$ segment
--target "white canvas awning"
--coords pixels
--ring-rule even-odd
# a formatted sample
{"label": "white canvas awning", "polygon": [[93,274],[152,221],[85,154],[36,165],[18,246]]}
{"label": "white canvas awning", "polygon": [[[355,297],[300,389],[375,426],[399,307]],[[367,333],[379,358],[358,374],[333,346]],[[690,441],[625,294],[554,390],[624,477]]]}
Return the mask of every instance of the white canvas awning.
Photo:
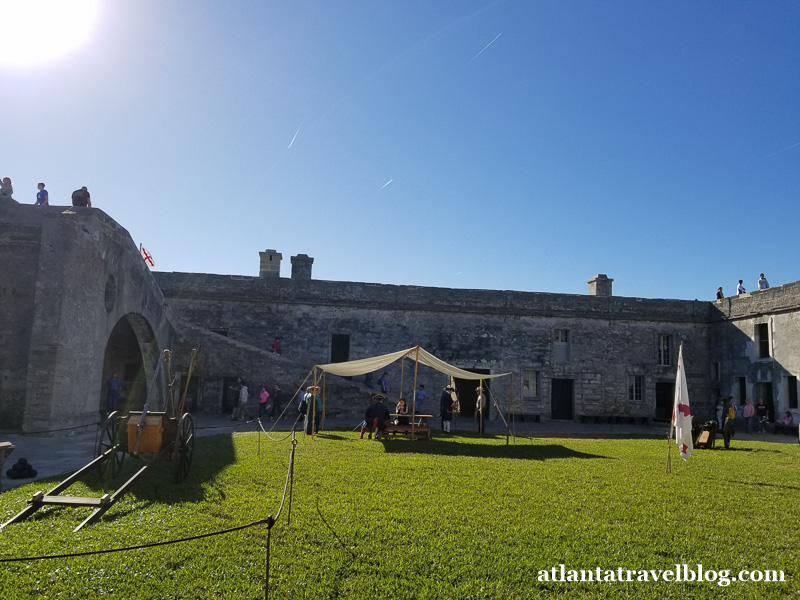
{"label": "white canvas awning", "polygon": [[317,365],[317,367],[327,373],[342,376],[356,376],[377,371],[403,358],[411,360],[430,367],[440,372],[455,378],[470,380],[481,380],[511,375],[508,373],[504,373],[491,375],[469,372],[449,364],[418,346],[412,348],[391,353],[358,360],[336,363]]}

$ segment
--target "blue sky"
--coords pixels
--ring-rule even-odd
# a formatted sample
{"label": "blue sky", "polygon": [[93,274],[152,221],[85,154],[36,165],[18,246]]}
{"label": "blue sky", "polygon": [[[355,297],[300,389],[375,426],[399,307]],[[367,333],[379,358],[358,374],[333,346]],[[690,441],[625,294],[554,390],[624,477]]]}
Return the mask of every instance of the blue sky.
{"label": "blue sky", "polygon": [[73,51],[45,63],[1,66],[0,175],[13,179],[16,200],[34,203],[37,181],[47,182],[52,204],[68,204],[71,191],[86,184],[96,205],[120,223],[154,255],[157,270],[258,275],[258,252],[273,247],[284,255],[283,276],[290,276],[290,256],[303,252],[314,258],[313,278],[421,285],[586,294],[588,279],[600,272],[613,278],[616,296],[712,299],[719,284],[730,296],[739,277],[750,290],[763,270],[773,286],[800,280],[798,225],[800,221],[800,5],[793,1],[394,1],[105,0],[89,39]]}

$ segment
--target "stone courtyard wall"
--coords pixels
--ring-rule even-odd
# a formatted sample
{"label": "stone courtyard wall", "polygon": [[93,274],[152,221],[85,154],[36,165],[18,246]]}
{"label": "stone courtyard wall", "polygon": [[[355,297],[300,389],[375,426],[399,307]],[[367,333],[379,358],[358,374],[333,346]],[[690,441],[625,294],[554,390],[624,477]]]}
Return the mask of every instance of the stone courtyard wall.
{"label": "stone courtyard wall", "polygon": [[[684,342],[687,368],[693,386],[704,399],[711,398],[707,370],[709,345],[706,325],[710,312],[710,303],[703,302],[478,290],[461,290],[361,283],[158,272],[155,278],[173,310],[188,322],[266,350],[277,335],[283,338],[284,356],[306,365],[331,362],[332,335],[349,335],[349,359],[357,359],[419,345],[448,362],[465,369],[482,369],[493,374],[511,372],[514,379],[492,379],[491,392],[502,408],[518,413],[550,417],[550,381],[552,377],[574,379],[574,417],[585,415],[626,415],[652,418],[654,413],[656,382],[674,381],[678,344]],[[571,360],[558,363],[553,356],[553,330],[569,329]],[[674,336],[674,359],[669,367],[657,367],[658,337],[661,333]],[[539,371],[541,379],[537,396],[522,399],[522,370]],[[642,401],[628,401],[628,375],[643,375],[645,384]],[[438,402],[438,391],[447,382],[443,375],[425,372],[420,379]],[[389,381],[399,391],[401,366],[389,368]],[[407,372],[402,382],[407,390],[414,384]]]}

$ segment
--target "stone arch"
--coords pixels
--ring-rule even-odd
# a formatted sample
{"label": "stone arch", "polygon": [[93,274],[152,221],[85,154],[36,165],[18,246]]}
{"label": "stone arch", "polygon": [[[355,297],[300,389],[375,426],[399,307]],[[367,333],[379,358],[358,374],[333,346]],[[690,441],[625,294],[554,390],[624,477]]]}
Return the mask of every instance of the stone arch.
{"label": "stone arch", "polygon": [[153,328],[145,317],[138,313],[129,313],[122,316],[114,326],[107,340],[104,355],[102,376],[100,384],[99,404],[98,409],[102,414],[106,409],[106,383],[115,371],[118,375],[123,385],[117,410],[124,412],[131,410],[140,410],[146,399],[148,384],[152,377],[159,354],[159,348]]}

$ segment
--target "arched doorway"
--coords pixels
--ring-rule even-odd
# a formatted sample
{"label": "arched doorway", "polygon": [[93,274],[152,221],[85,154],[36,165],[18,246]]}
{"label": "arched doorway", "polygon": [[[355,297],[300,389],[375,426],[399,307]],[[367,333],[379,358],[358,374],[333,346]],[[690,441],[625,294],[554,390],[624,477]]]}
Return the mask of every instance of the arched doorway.
{"label": "arched doorway", "polygon": [[122,383],[116,409],[124,414],[130,410],[139,410],[144,404],[147,393],[147,382],[156,362],[159,353],[153,331],[146,319],[141,314],[130,313],[119,319],[109,336],[105,349],[102,379],[100,385],[98,408],[101,413],[106,413],[106,383],[115,372]]}

